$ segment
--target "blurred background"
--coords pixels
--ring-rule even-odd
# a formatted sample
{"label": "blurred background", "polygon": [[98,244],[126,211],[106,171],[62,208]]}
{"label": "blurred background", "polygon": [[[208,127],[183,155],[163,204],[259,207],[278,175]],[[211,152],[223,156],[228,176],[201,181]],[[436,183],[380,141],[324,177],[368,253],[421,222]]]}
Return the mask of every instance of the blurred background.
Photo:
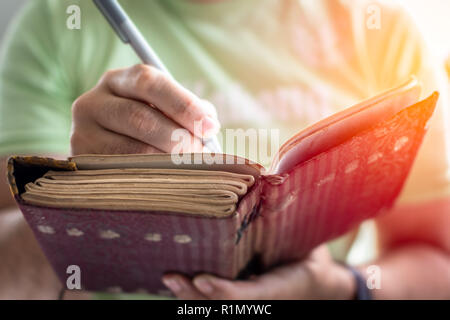
{"label": "blurred background", "polygon": [[4,34],[9,23],[13,17],[14,15],[18,10],[27,0],[2,0],[0,6],[1,10],[0,11],[0,41],[2,42]]}
{"label": "blurred background", "polygon": [[[450,53],[450,43],[449,39],[450,19],[446,13],[450,12],[450,1],[446,0],[398,0],[403,3],[404,3],[414,17],[421,28],[424,34],[429,41],[429,44],[438,58],[443,59],[447,57]],[[0,43],[1,43],[8,24],[14,15],[23,4],[30,0],[1,0],[0,9]]]}

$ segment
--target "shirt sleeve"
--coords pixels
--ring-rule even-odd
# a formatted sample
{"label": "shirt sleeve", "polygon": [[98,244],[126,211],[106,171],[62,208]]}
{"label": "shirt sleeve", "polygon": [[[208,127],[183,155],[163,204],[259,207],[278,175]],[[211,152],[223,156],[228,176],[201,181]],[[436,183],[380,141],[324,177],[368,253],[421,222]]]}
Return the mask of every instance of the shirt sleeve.
{"label": "shirt sleeve", "polygon": [[[55,41],[55,33],[58,29],[65,28],[65,23],[55,27],[54,15],[49,1],[41,0],[36,0],[28,2],[15,19],[6,36],[0,60],[0,154],[6,155],[13,153],[42,153],[67,154],[69,150],[69,140],[71,121],[70,111],[73,98],[69,82],[58,58],[58,41]],[[64,18],[65,11],[59,14]]]}
{"label": "shirt sleeve", "polygon": [[364,36],[357,42],[359,54],[366,65],[366,72],[365,76],[366,80],[371,86],[373,92],[380,92],[401,84],[412,75],[416,76],[422,84],[422,99],[428,96],[434,91],[439,91],[440,95],[437,107],[429,123],[429,129],[420,148],[416,159],[399,199],[399,203],[425,201],[450,196],[450,128],[448,88],[444,69],[441,61],[435,60],[427,49],[427,45],[419,30],[404,8],[397,4],[389,5],[384,2],[379,7],[380,19],[379,24],[370,29],[362,18]]}

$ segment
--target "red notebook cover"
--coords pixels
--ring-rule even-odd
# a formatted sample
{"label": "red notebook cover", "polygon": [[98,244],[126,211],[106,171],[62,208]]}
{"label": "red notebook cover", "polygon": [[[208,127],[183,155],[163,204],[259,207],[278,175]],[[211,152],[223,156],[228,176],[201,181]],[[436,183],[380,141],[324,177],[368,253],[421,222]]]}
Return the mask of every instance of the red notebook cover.
{"label": "red notebook cover", "polygon": [[94,291],[168,293],[161,281],[164,272],[175,271],[191,276],[203,271],[227,278],[241,277],[286,261],[301,258],[317,245],[341,235],[392,206],[404,183],[426,131],[426,125],[434,110],[439,95],[435,93],[425,100],[414,104],[418,96],[417,83],[410,83],[374,98],[323,121],[297,135],[281,148],[279,161],[274,163],[272,173],[260,175],[252,188],[241,200],[235,213],[223,218],[208,217],[168,212],[54,208],[31,205],[21,199],[25,184],[39,178],[48,170],[77,170],[76,162],[34,157],[13,157],[9,159],[8,176],[12,191],[18,204],[52,266],[64,285],[68,276],[66,270],[69,265],[78,265],[81,270],[81,282],[83,289]]}

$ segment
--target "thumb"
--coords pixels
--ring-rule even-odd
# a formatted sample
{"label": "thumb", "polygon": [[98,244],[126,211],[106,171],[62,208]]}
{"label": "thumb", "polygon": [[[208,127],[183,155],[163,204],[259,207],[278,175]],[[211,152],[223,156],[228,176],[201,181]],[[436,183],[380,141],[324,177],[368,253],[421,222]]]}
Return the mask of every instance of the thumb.
{"label": "thumb", "polygon": [[279,290],[274,290],[274,286],[278,287],[279,285],[274,280],[260,281],[259,277],[254,280],[238,281],[232,281],[219,278],[209,275],[200,275],[193,279],[194,286],[204,295],[210,299],[225,300],[230,300],[243,299],[247,300],[266,299],[276,299],[276,294]]}

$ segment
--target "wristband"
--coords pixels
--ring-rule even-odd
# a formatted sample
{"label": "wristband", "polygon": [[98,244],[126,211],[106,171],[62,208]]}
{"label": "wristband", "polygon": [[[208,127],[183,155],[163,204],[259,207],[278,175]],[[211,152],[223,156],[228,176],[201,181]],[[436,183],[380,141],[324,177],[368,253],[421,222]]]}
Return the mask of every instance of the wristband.
{"label": "wristband", "polygon": [[355,295],[354,300],[372,300],[372,294],[370,290],[367,285],[366,280],[358,270],[352,267],[347,265],[348,270],[351,272],[355,280],[356,284],[356,291]]}

